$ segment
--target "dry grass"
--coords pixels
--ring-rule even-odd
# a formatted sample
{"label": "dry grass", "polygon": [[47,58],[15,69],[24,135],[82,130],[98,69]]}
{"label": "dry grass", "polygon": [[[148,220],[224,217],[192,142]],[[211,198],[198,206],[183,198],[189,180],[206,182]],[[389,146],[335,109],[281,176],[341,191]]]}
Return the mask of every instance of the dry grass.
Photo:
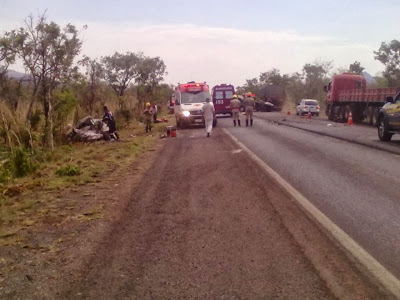
{"label": "dry grass", "polygon": [[[141,153],[152,149],[160,134],[165,132],[165,127],[168,123],[156,124],[151,135],[144,133],[144,126],[138,126],[134,128],[128,128],[120,132],[121,140],[109,142],[103,141],[85,144],[74,144],[57,148],[51,154],[51,162],[42,163],[39,169],[33,174],[23,178],[17,179],[3,187],[0,194],[0,246],[16,244],[24,245],[23,238],[17,234],[19,230],[41,224],[50,225],[60,223],[67,218],[71,218],[83,221],[89,221],[101,218],[103,208],[99,206],[74,216],[70,215],[76,205],[76,200],[61,199],[61,192],[66,189],[75,192],[80,192],[85,185],[95,183],[107,179],[109,173],[130,166]],[[81,170],[80,174],[73,176],[60,176],[56,174],[56,170],[68,164],[75,165]],[[82,193],[82,199],[91,195]]]}

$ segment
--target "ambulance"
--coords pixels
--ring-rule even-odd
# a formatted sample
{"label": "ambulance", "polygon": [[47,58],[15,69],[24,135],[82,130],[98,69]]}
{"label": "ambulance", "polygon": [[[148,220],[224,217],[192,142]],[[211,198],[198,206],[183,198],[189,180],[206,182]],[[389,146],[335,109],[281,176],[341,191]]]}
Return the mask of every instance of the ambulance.
{"label": "ambulance", "polygon": [[[205,82],[201,83],[197,83],[193,81],[191,81],[185,84],[179,84],[175,89],[175,102],[174,109],[176,120],[176,124],[178,128],[184,128],[193,125],[205,126],[202,114],[202,107],[206,102],[206,98],[210,99],[210,103],[212,103],[210,91],[209,87]],[[216,126],[217,121],[215,120],[213,125]]]}

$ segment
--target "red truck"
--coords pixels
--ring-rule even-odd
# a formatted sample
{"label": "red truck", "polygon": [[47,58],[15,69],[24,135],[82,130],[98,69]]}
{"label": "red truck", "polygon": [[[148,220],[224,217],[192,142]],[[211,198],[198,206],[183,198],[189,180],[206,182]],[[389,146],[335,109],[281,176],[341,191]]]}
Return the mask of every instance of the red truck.
{"label": "red truck", "polygon": [[325,93],[327,91],[326,106],[326,113],[329,120],[347,122],[350,113],[352,111],[353,121],[359,123],[366,119],[369,124],[376,126],[379,110],[386,102],[386,97],[393,97],[399,92],[400,88],[367,88],[365,76],[349,73],[346,73],[338,75],[334,75],[328,85],[324,86]]}
{"label": "red truck", "polygon": [[234,86],[230,84],[219,84],[221,85],[217,85],[212,88],[212,98],[214,105],[216,113],[217,114],[228,114],[232,115],[232,112],[230,106],[230,102],[232,99],[235,92]]}

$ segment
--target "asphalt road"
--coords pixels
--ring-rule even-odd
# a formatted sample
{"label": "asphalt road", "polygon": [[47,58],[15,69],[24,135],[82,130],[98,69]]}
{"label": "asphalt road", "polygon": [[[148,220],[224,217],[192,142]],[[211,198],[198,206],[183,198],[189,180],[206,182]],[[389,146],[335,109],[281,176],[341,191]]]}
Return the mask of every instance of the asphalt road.
{"label": "asphalt road", "polygon": [[126,192],[115,196],[116,207],[111,214],[111,223],[105,221],[98,229],[96,241],[90,236],[82,236],[86,251],[78,250],[71,254],[79,264],[68,268],[63,278],[54,285],[53,295],[47,295],[49,299],[283,299],[388,299],[392,298],[374,286],[313,223],[301,213],[288,195],[272,183],[270,178],[218,127],[210,138],[206,138],[204,129],[194,129],[180,130],[177,138],[170,138],[159,141],[165,144],[152,165],[132,188],[130,181],[119,181],[119,187]]}
{"label": "asphalt road", "polygon": [[307,198],[320,210],[348,234],[384,266],[396,276],[400,278],[400,198],[399,193],[400,171],[400,161],[399,156],[352,143],[269,122],[259,118],[255,119],[254,127],[233,127],[231,119],[218,119],[218,125],[225,128],[264,161]]}

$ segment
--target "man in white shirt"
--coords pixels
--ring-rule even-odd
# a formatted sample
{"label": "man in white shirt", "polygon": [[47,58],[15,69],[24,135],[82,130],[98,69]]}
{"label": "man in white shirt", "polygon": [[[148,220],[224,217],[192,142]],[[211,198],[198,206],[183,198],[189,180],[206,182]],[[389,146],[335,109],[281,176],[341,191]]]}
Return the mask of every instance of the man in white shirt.
{"label": "man in white shirt", "polygon": [[202,112],[205,123],[206,133],[207,131],[207,137],[211,137],[210,136],[213,126],[213,122],[215,118],[215,110],[213,104],[210,103],[210,98],[207,98],[205,103],[202,108]]}

